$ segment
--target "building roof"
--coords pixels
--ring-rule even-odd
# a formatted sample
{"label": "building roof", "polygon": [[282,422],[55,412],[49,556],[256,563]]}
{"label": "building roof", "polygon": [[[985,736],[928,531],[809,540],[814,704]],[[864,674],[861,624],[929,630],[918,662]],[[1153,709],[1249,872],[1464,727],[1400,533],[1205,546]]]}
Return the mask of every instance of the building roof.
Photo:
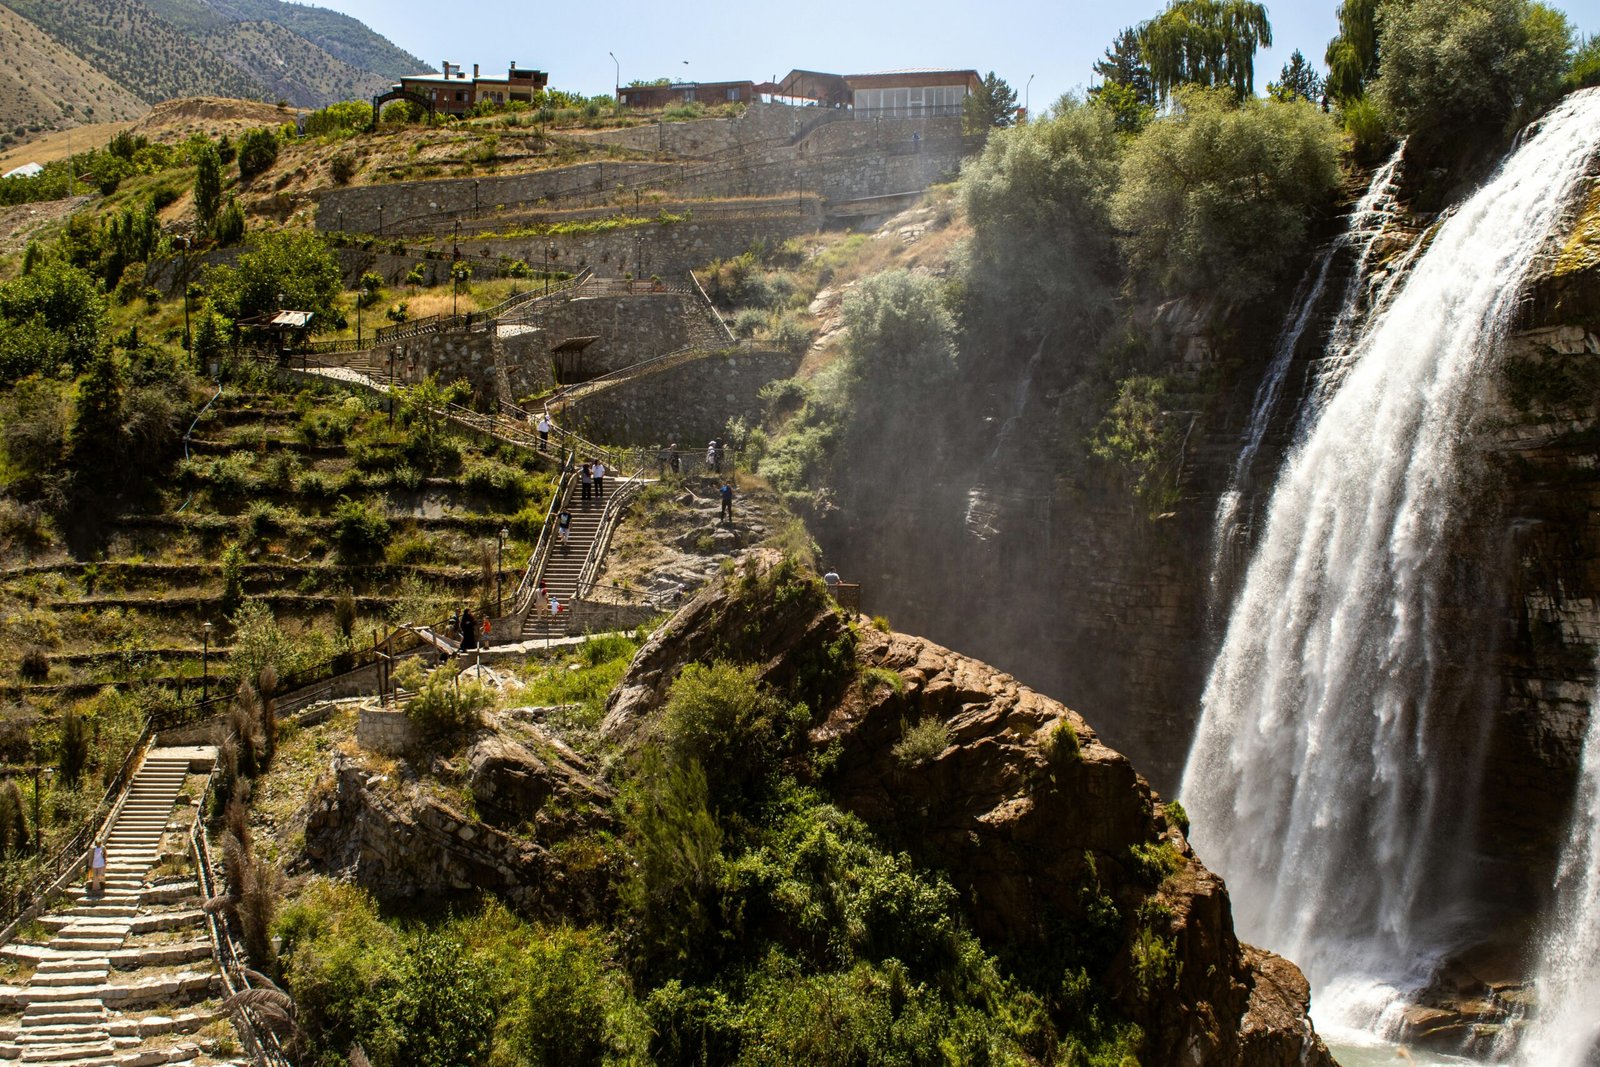
{"label": "building roof", "polygon": [[965,70],[922,68],[906,69],[847,75],[842,79],[852,89],[863,88],[929,85],[962,85],[975,86],[981,83],[981,78],[975,70]]}
{"label": "building roof", "polygon": [[28,162],[0,176],[5,178],[20,177],[33,177],[43,173],[44,167],[36,162]]}

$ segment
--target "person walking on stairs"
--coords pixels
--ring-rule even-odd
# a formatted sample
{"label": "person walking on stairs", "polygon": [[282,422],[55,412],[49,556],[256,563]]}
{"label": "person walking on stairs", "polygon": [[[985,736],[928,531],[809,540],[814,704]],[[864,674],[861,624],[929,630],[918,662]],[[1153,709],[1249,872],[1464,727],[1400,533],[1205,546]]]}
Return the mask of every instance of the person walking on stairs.
{"label": "person walking on stairs", "polygon": [[560,542],[564,549],[569,548],[571,516],[571,511],[564,507],[558,515],[558,532]]}
{"label": "person walking on stairs", "polygon": [[548,411],[543,411],[539,417],[537,424],[537,429],[539,437],[539,449],[541,453],[546,452],[548,439],[552,424]]}
{"label": "person walking on stairs", "polygon": [[580,466],[580,480],[581,498],[586,504],[591,500],[592,482],[592,473],[591,464],[585,460]]}
{"label": "person walking on stairs", "polygon": [[603,482],[607,469],[603,461],[597,460],[592,464],[592,472],[594,495],[597,500],[603,500],[604,493]]}
{"label": "person walking on stairs", "polygon": [[96,895],[103,894],[104,890],[107,862],[107,858],[105,846],[103,840],[96,840],[91,847],[89,859],[90,879],[89,891]]}
{"label": "person walking on stairs", "polygon": [[731,526],[733,522],[733,487],[725,480],[720,486],[719,493],[721,503],[720,512],[720,520]]}

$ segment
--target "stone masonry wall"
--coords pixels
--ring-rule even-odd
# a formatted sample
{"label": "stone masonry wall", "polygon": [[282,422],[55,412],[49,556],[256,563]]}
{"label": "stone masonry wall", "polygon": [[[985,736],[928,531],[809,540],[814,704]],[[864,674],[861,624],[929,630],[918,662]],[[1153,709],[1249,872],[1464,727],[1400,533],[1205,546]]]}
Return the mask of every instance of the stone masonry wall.
{"label": "stone masonry wall", "polygon": [[580,297],[551,306],[539,319],[535,344],[548,356],[549,348],[571,337],[593,336],[599,338],[578,357],[582,377],[595,377],[686,346],[691,342],[696,319],[709,319],[710,313],[696,296],[667,293],[622,296]]}
{"label": "stone masonry wall", "polygon": [[478,397],[488,401],[496,399],[512,402],[531,394],[543,392],[554,385],[554,377],[545,346],[537,332],[499,338],[487,331],[459,332],[426,334],[400,342],[394,346],[396,375],[404,382],[417,382],[431,374],[443,382],[465,379]]}
{"label": "stone masonry wall", "polygon": [[639,151],[701,159],[791,142],[825,123],[849,119],[849,112],[812,107],[800,108],[777,104],[752,103],[740,116],[682,122],[664,121],[623,129],[575,135],[581,140]]}
{"label": "stone masonry wall", "polygon": [[730,354],[709,356],[658,373],[641,376],[572,403],[565,419],[588,438],[620,445],[660,445],[673,440],[698,444],[723,435],[728,420],[736,416],[751,419],[761,411],[760,389],[771,381],[792,376],[800,359],[793,353],[779,351],[737,351]]}

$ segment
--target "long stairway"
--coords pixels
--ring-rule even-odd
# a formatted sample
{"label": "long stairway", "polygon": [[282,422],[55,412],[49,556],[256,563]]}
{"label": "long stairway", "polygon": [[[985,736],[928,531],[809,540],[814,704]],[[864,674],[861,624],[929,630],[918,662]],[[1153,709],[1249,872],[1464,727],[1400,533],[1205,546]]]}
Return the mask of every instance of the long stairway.
{"label": "long stairway", "polygon": [[[92,894],[85,883],[77,886],[18,939],[0,948],[0,957],[31,973],[16,985],[0,986],[0,1060],[57,1067],[139,1067],[167,1063],[212,1064],[235,1063],[220,1047],[234,1043],[226,1025],[227,1015],[214,998],[221,985],[205,930],[199,890],[183,850],[190,821],[199,814],[193,802],[177,803],[192,770],[201,776],[215,758],[214,749],[152,749],[134,778],[106,841],[108,864],[104,891]],[[211,1055],[189,1034],[220,1025],[228,1034]]]}
{"label": "long stairway", "polygon": [[[572,515],[570,540],[565,546],[557,540],[550,546],[548,559],[542,573],[548,591],[561,605],[568,605],[575,599],[581,571],[600,530],[600,521],[606,502],[611,499],[622,479],[610,472],[603,482],[603,495],[593,497],[587,503],[581,499],[578,488],[574,485],[569,509]],[[565,616],[552,617],[546,604],[536,604],[524,621],[522,635],[525,641],[567,634]]]}

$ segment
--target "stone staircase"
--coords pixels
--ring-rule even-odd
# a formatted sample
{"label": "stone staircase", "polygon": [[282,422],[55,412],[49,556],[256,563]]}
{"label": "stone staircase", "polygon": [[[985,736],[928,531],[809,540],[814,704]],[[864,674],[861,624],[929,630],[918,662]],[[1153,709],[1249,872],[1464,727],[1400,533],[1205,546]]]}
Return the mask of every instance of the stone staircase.
{"label": "stone staircase", "polygon": [[[574,484],[568,506],[572,515],[570,541],[565,547],[557,541],[551,544],[542,575],[548,591],[563,605],[568,605],[575,599],[582,568],[600,531],[600,524],[605,505],[617,490],[623,478],[610,471],[604,481],[603,496],[592,498],[587,504],[579,498],[578,487]],[[566,617],[552,618],[547,604],[536,604],[523,622],[522,640],[530,640],[564,636],[567,632]]]}
{"label": "stone staircase", "polygon": [[[196,799],[178,800],[193,771],[196,796],[216,754],[211,748],[157,748],[150,751],[131,784],[106,840],[108,864],[104,891],[92,894],[85,883],[76,886],[0,951],[0,957],[18,970],[18,979],[0,988],[0,1062],[57,1067],[140,1067],[170,1063],[206,1065],[248,1062],[241,1052],[232,1058],[222,1050],[239,1046],[217,997],[222,985],[207,934],[199,890],[187,852],[187,830],[198,813]],[[201,1039],[193,1035],[204,1028],[211,1036]]]}

